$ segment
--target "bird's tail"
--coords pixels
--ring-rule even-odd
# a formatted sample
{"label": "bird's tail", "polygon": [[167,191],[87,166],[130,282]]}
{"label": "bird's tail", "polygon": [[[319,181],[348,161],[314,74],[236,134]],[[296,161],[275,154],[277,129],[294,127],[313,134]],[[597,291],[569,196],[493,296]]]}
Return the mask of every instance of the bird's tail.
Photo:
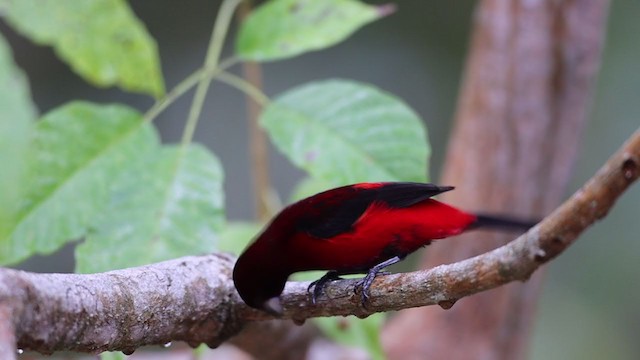
{"label": "bird's tail", "polygon": [[506,230],[526,231],[533,226],[539,222],[538,220],[534,221],[530,220],[524,220],[515,218],[499,216],[495,216],[482,214],[478,214],[476,217],[476,221],[469,226],[469,229],[486,228],[490,228]]}

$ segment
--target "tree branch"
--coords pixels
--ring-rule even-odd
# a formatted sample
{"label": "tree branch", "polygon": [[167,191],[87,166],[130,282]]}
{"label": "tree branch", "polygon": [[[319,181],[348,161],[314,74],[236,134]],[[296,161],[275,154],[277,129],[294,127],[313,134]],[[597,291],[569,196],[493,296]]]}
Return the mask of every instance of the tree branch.
{"label": "tree branch", "polygon": [[[39,274],[7,269],[0,270],[0,305],[12,306],[11,313],[19,348],[49,354],[55,351],[65,350],[94,353],[104,351],[122,351],[128,354],[145,344],[162,344],[176,340],[183,340],[193,346],[206,343],[213,348],[237,332],[242,324],[231,310],[238,301],[231,279],[231,271],[234,260],[232,256],[215,254],[201,257],[187,257],[146,266],[97,274]],[[10,358],[0,353],[0,358]]]}
{"label": "tree branch", "polygon": [[[273,319],[270,315],[247,307],[236,294],[231,278],[232,256],[214,254],[207,256],[182,258],[152,265],[97,274],[37,274],[8,269],[0,269],[0,357],[10,359],[15,357],[15,349],[9,345],[14,325],[18,347],[43,353],[65,350],[85,352],[118,351],[130,353],[141,346],[182,340],[193,346],[204,343],[214,347],[227,340],[245,326],[248,321]],[[315,306],[311,304],[307,292],[308,283],[289,282],[283,294],[284,317],[301,322],[310,317],[353,314],[362,317],[377,312],[436,304],[448,309],[461,298],[517,280],[524,281],[543,264],[554,258],[572,244],[581,232],[594,222],[605,216],[616,200],[640,175],[640,129],[624,146],[610,158],[595,176],[560,207],[527,233],[506,245],[479,256],[449,265],[442,265],[429,270],[378,277],[371,289],[371,299],[366,310],[360,306],[360,296],[353,291],[355,280],[336,281],[327,286],[326,293]]]}

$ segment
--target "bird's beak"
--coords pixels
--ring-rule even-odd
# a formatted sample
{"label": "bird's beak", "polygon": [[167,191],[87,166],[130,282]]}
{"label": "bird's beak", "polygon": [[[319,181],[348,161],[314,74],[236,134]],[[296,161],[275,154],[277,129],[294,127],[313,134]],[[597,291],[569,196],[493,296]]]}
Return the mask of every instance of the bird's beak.
{"label": "bird's beak", "polygon": [[283,313],[283,307],[279,297],[273,297],[264,302],[262,308],[267,312],[273,315],[277,316],[281,316]]}

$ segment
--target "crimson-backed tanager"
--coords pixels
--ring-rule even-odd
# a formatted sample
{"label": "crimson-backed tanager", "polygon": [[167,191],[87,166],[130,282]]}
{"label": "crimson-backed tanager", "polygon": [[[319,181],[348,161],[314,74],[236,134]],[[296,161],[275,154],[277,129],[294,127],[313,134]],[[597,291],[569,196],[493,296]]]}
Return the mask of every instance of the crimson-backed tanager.
{"label": "crimson-backed tanager", "polygon": [[361,281],[363,306],[368,298],[368,290],[375,277],[382,269],[403,259],[409,254],[435,240],[459,234],[466,230],[482,227],[510,228],[520,230],[528,229],[533,223],[499,217],[471,214],[430,198],[454,188],[450,186],[437,186],[432,184],[401,182],[381,182],[377,183],[361,183],[335,188],[301,200],[283,209],[238,259],[234,267],[233,278],[237,291],[247,305],[275,314],[282,314],[282,308],[279,297],[289,276],[295,272],[311,270],[328,270],[327,274],[313,283],[312,302],[321,295],[323,286],[328,282],[347,274],[367,274]]}

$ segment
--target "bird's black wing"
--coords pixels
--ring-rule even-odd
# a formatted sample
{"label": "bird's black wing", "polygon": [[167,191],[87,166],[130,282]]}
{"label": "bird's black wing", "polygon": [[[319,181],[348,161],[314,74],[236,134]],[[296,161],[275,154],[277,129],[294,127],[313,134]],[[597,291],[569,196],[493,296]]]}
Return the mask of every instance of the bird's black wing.
{"label": "bird's black wing", "polygon": [[454,186],[441,186],[425,183],[399,182],[395,182],[393,183],[388,183],[377,189],[376,200],[386,203],[389,207],[396,208],[401,208],[410,206],[447,191],[453,190]]}
{"label": "bird's black wing", "polygon": [[301,201],[301,210],[306,212],[300,215],[298,223],[297,230],[305,232],[314,237],[321,239],[326,239],[352,230],[353,226],[372,203],[379,202],[391,208],[401,208],[411,206],[439,194],[454,189],[450,186],[439,186],[431,184],[402,182],[383,183],[379,186],[365,186],[351,185],[327,191]]}

